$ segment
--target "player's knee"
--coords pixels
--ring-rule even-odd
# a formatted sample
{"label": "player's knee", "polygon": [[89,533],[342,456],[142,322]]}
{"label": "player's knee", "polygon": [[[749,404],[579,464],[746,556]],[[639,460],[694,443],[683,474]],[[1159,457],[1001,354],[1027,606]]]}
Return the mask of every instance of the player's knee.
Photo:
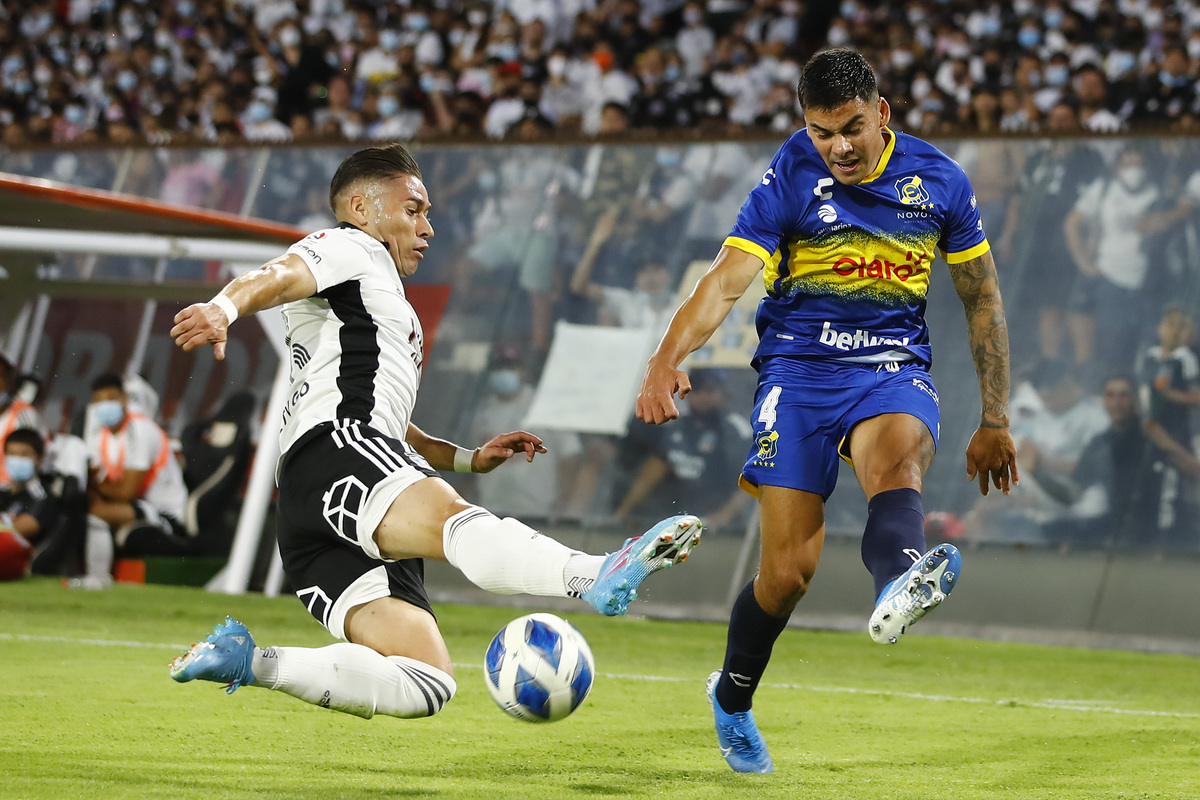
{"label": "player's knee", "polygon": [[790,613],[808,590],[816,569],[789,566],[784,568],[764,569],[760,572],[756,587],[756,597],[764,611],[774,616],[783,616]]}

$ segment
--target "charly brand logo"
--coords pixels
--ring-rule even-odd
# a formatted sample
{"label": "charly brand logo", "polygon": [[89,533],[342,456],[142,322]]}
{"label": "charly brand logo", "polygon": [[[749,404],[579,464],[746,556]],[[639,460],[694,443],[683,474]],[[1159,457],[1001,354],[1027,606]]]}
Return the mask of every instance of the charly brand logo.
{"label": "charly brand logo", "polygon": [[813,193],[820,201],[830,200],[833,196],[832,192],[826,190],[834,184],[834,178],[820,178],[813,189]]}

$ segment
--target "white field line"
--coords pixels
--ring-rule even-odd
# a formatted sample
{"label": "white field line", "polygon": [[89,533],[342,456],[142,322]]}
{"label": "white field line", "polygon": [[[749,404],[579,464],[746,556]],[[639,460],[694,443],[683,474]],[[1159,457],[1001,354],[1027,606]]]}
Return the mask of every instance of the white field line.
{"label": "white field line", "polygon": [[[760,683],[760,687],[792,691],[889,697],[926,701],[999,706],[1007,706],[1091,713],[1190,719],[1200,719],[1200,713],[1175,712],[1121,708],[1101,705],[1101,701],[1047,699],[1040,701],[1022,700],[1018,698],[997,699],[858,688],[854,687],[820,686],[792,683]],[[20,634],[0,633],[0,641],[63,643],[67,644],[186,651],[191,645]],[[598,672],[597,676],[609,679],[646,682],[689,683],[703,684],[692,678],[664,676]],[[456,669],[481,670],[483,665],[472,663],[453,663]]]}

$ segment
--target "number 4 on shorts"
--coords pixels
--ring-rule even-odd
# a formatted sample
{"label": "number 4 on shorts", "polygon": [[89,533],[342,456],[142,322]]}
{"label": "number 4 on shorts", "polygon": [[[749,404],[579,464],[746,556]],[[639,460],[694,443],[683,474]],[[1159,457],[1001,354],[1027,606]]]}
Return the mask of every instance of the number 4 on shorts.
{"label": "number 4 on shorts", "polygon": [[782,387],[776,386],[772,388],[762,404],[757,420],[766,424],[764,430],[772,430],[777,417],[776,411]]}

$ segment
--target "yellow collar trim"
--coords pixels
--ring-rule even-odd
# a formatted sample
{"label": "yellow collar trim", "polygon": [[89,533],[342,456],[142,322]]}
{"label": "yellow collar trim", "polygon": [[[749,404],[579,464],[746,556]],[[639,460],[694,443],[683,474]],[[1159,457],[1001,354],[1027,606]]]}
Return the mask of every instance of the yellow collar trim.
{"label": "yellow collar trim", "polygon": [[881,156],[878,164],[871,174],[860,183],[860,185],[869,183],[875,180],[883,173],[887,166],[896,144],[896,136],[887,126],[883,126],[882,130],[888,136],[888,142]]}

